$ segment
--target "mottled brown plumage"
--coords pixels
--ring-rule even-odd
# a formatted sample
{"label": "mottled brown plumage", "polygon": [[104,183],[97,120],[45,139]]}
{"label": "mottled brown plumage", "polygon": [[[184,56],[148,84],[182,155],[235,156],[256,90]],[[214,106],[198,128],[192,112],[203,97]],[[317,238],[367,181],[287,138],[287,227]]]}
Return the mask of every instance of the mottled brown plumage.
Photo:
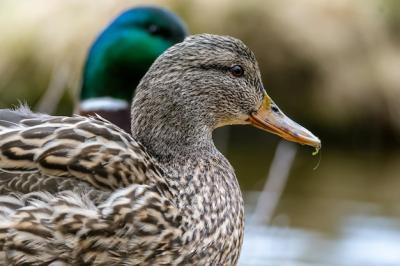
{"label": "mottled brown plumage", "polygon": [[[231,37],[203,34],[189,37],[183,42],[172,47],[159,57],[139,84],[132,106],[132,136],[99,117],[56,117],[33,114],[25,110],[0,110],[0,168],[4,170],[0,175],[0,248],[0,264],[16,265],[236,265],[243,239],[243,200],[234,171],[224,156],[215,148],[211,136],[214,128],[230,124],[249,124],[258,117],[261,109],[269,108],[274,116],[285,117],[270,100],[264,90],[256,60],[252,52],[240,41]],[[305,131],[302,143],[320,143]],[[239,65],[244,71],[242,76],[232,68]],[[256,122],[258,127],[262,127],[262,122]]]}

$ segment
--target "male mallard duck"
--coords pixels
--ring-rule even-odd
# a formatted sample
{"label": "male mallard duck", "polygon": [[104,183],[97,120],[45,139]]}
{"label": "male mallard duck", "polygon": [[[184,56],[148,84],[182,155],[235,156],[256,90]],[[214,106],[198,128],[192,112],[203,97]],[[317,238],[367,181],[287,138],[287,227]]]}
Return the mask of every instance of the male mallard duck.
{"label": "male mallard duck", "polygon": [[84,68],[82,86],[78,113],[82,115],[92,115],[96,113],[117,125],[128,132],[130,131],[130,106],[134,90],[155,59],[168,48],[176,43],[183,41],[187,33],[186,27],[179,17],[168,10],[156,7],[136,7],[122,13],[99,35],[90,49]]}
{"label": "male mallard duck", "polygon": [[[265,92],[255,55],[240,41],[232,37],[203,34],[191,36],[170,48],[156,60],[138,86],[132,105],[132,136],[101,118],[80,117],[58,117],[34,114],[24,110],[0,110],[0,166],[3,170],[1,190],[20,194],[0,196],[0,263],[10,265],[236,265],[243,238],[243,200],[233,168],[213,144],[211,133],[215,128],[230,124],[250,124],[289,140],[319,148],[321,141],[311,133],[285,116]],[[98,193],[108,198],[102,202],[90,199]],[[33,185],[32,191],[42,190],[54,193],[38,192],[28,193]],[[86,191],[94,192],[87,197]]]}

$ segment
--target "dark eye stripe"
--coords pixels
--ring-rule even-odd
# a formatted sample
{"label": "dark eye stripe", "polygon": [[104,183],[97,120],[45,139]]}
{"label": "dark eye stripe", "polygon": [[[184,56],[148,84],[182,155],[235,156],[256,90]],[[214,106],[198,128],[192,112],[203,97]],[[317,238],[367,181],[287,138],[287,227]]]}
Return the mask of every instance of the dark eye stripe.
{"label": "dark eye stripe", "polygon": [[224,65],[215,64],[212,64],[208,65],[200,65],[200,68],[204,70],[208,70],[212,69],[221,71],[225,72],[229,70],[230,68]]}
{"label": "dark eye stripe", "polygon": [[225,66],[227,65],[213,64],[210,64],[206,65],[200,65],[199,68],[205,70],[209,70],[213,69],[214,70],[218,70],[222,72],[228,72],[234,76],[236,77],[240,77],[244,76],[244,72],[243,68],[239,65],[235,65],[231,67]]}

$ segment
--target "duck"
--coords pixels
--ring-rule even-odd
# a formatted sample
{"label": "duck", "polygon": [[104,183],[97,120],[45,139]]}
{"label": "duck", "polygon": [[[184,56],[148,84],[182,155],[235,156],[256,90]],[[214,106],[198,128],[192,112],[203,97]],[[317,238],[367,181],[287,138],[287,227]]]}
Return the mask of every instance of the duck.
{"label": "duck", "polygon": [[319,138],[284,114],[266,92],[255,55],[241,40],[231,37],[203,33],[191,36],[169,48],[154,62],[138,85],[131,107],[131,135],[100,116],[86,117],[77,115],[70,117],[32,113],[27,107],[0,110],[0,264],[7,265],[237,265],[243,239],[244,206],[242,195],[233,167],[213,143],[212,134],[214,129],[228,125],[251,125],[291,141],[319,149],[321,145]]}
{"label": "duck", "polygon": [[135,89],[146,72],[157,57],[173,44],[180,42],[187,36],[188,32],[186,25],[176,14],[164,8],[155,6],[140,6],[126,10],[116,17],[97,37],[90,48],[84,64],[79,101],[74,112],[86,116],[97,114],[110,121],[130,133],[130,106]]}

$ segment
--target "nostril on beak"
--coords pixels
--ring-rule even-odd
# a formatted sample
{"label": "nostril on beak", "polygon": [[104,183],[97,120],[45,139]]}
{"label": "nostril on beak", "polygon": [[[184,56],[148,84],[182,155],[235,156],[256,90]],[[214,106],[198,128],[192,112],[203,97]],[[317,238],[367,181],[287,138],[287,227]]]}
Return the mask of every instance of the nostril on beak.
{"label": "nostril on beak", "polygon": [[279,113],[279,111],[278,107],[277,107],[273,105],[271,108],[271,110],[275,113]]}

